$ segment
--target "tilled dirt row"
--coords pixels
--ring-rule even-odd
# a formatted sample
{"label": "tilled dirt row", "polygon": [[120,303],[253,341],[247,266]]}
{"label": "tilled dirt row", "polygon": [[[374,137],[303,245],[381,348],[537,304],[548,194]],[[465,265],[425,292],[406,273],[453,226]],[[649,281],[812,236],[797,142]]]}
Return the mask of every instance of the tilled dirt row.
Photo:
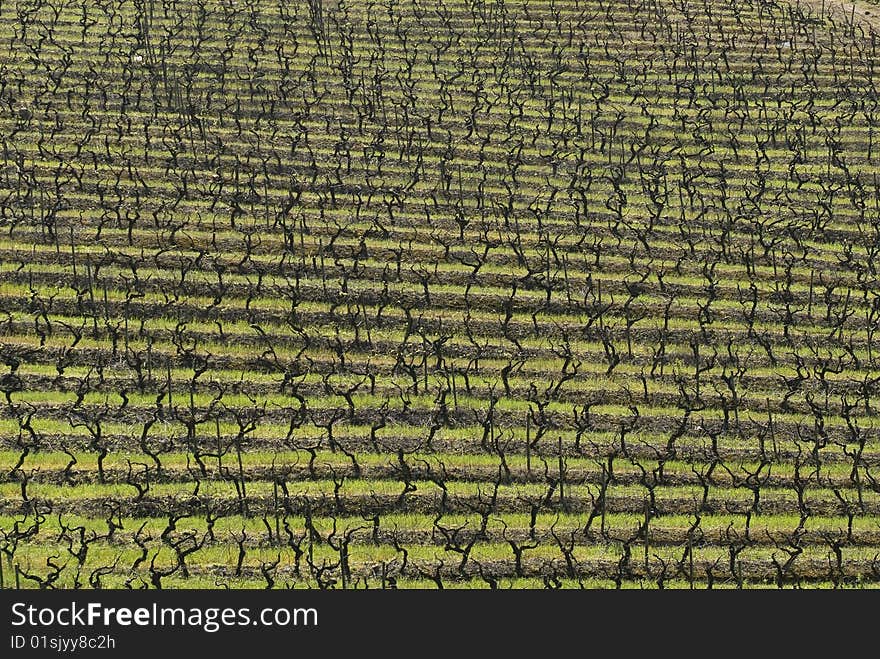
{"label": "tilled dirt row", "polygon": [[[271,496],[223,497],[202,497],[184,493],[172,496],[104,496],[72,498],[0,498],[0,515],[53,514],[105,515],[120,510],[133,517],[166,517],[170,515],[237,515],[247,511],[251,514],[274,516],[276,509],[299,515],[307,512],[317,516],[373,516],[394,513],[427,514],[461,514],[490,510],[491,515],[521,512],[532,503],[542,512],[592,513],[599,502],[600,491],[596,487],[596,496],[587,498],[561,494],[557,488],[533,496],[500,494],[489,504],[486,495],[453,495],[433,486],[430,491],[408,488],[403,483],[399,494],[371,492],[366,487],[364,494],[338,494],[332,492],[292,496],[280,502]],[[705,502],[699,493],[672,496],[659,490],[651,513],[657,515],[674,515],[713,514],[738,515],[755,514],[796,516],[803,512],[793,491],[782,497],[778,492],[761,491],[756,487],[709,491]],[[812,516],[846,516],[856,506],[860,515],[873,516],[880,514],[880,504],[875,497],[857,504],[852,493],[852,504],[835,500],[833,495],[819,499],[808,495],[805,506]],[[647,492],[639,496],[618,496],[607,492],[604,501],[604,510],[609,513],[645,514]],[[491,485],[482,488],[491,494]]]}

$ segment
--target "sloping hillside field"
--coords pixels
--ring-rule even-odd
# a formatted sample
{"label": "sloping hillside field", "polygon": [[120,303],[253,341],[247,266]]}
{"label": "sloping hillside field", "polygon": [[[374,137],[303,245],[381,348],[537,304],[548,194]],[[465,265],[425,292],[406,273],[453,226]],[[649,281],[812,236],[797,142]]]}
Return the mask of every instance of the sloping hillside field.
{"label": "sloping hillside field", "polygon": [[370,2],[258,0],[21,1],[0,3],[0,577],[3,587],[620,588],[862,588],[880,584],[880,285],[880,113],[875,68],[880,66],[870,4],[853,13],[831,5],[744,0],[417,0]]}

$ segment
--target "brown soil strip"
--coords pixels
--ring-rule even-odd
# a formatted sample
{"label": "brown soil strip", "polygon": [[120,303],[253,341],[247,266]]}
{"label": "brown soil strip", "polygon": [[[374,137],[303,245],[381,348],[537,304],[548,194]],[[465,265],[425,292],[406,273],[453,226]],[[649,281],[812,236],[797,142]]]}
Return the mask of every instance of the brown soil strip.
{"label": "brown soil strip", "polygon": [[872,30],[880,34],[880,7],[876,7],[864,2],[853,3],[845,0],[797,0],[801,3],[813,8],[818,16],[831,17],[836,21],[853,19],[864,24],[865,32],[869,35]]}

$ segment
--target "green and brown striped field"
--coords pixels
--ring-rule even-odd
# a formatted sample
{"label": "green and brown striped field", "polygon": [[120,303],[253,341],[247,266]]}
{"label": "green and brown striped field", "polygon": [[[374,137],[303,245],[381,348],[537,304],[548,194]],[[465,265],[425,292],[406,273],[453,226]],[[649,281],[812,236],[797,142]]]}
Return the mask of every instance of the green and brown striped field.
{"label": "green and brown striped field", "polygon": [[739,0],[15,0],[0,7],[0,588],[872,588],[880,584],[880,184],[880,60],[871,4],[850,13],[830,2]]}

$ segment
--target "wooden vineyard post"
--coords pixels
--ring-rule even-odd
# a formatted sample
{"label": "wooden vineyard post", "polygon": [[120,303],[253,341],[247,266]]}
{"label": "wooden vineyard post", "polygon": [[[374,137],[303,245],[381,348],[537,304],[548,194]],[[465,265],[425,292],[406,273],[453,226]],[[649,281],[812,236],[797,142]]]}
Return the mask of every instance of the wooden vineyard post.
{"label": "wooden vineyard post", "polygon": [[530,433],[530,414],[527,414],[526,419],[526,443],[525,441],[526,460],[527,474],[531,476],[531,456]]}
{"label": "wooden vineyard post", "polygon": [[218,472],[222,477],[222,458],[223,452],[221,446],[221,438],[220,421],[219,416],[215,417],[216,433],[217,452],[218,466]]}
{"label": "wooden vineyard post", "polygon": [[168,399],[169,419],[173,416],[172,384],[171,367],[171,361],[169,358],[166,362],[166,372],[167,376],[166,380],[166,384]]}
{"label": "wooden vineyard post", "polygon": [[689,531],[688,536],[688,546],[689,572],[689,589],[694,590],[694,570],[693,547],[693,535],[692,531]]}
{"label": "wooden vineyard post", "polygon": [[651,515],[650,503],[648,498],[646,495],[643,500],[644,524],[644,564],[645,574],[646,578],[650,574],[649,561],[650,543],[649,530]]}
{"label": "wooden vineyard post", "polygon": [[563,446],[562,437],[558,436],[558,460],[559,482],[560,505],[565,509],[564,486],[565,473],[564,469]]}

